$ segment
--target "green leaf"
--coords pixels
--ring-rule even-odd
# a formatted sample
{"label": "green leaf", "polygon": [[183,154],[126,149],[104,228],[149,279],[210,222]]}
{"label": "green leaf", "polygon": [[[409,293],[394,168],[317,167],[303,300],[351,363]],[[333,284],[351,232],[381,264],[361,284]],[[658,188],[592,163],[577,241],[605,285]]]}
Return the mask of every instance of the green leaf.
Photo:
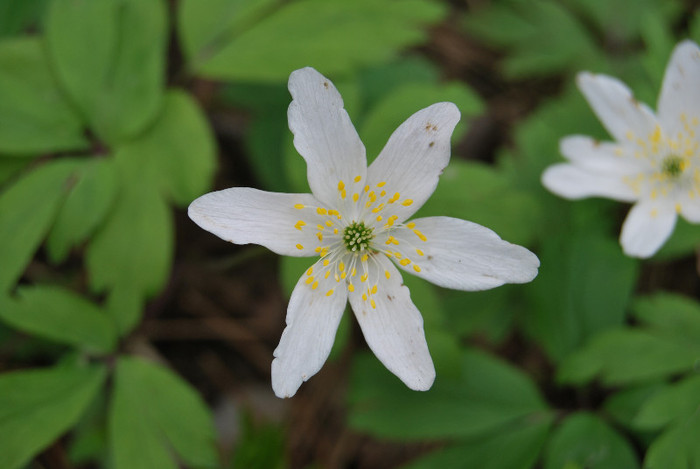
{"label": "green leaf", "polygon": [[700,343],[700,304],[690,298],[676,294],[666,293],[658,293],[651,296],[638,298],[632,305],[634,315],[640,322],[661,334],[680,343],[686,343],[691,345]]}
{"label": "green leaf", "polygon": [[105,370],[103,366],[66,365],[49,369],[11,372],[0,375],[0,436],[0,466],[7,469],[21,468],[38,452],[55,440],[75,423],[96,394],[105,377]]}
{"label": "green leaf", "polygon": [[111,144],[125,140],[143,130],[156,116],[162,104],[166,48],[168,39],[166,6],[164,0],[104,0],[95,2],[79,0],[54,0],[49,9],[46,24],[47,46],[58,77],[73,100],[99,137]]}
{"label": "green leaf", "polygon": [[169,275],[173,252],[173,226],[172,215],[165,201],[155,186],[148,177],[142,179],[124,166],[131,165],[126,160],[133,158],[139,159],[142,155],[132,153],[128,148],[117,151],[116,159],[121,171],[121,182],[118,194],[110,216],[93,238],[87,250],[86,260],[92,287],[97,292],[115,288],[121,289],[142,297],[152,296],[162,288]]}
{"label": "green leaf", "polygon": [[600,332],[623,323],[626,309],[636,283],[637,271],[637,262],[623,255],[618,242],[582,227],[573,233],[553,234],[544,241],[539,253],[541,264],[538,276],[528,288],[527,293],[531,300],[531,313],[525,318],[528,331],[544,348],[551,358],[558,361],[562,359]]}
{"label": "green leaf", "polygon": [[698,442],[700,438],[700,417],[696,410],[686,421],[671,427],[657,438],[649,447],[644,460],[644,467],[650,469],[694,469],[700,466],[700,446]]}
{"label": "green leaf", "polygon": [[449,101],[456,104],[462,115],[461,120],[454,132],[453,140],[457,141],[464,133],[470,118],[482,112],[483,105],[479,97],[469,88],[463,84],[455,83],[446,84],[435,82],[430,83],[409,83],[394,87],[391,92],[378,102],[363,119],[359,132],[366,148],[369,164],[378,155],[396,128],[414,113],[437,102]]}
{"label": "green leaf", "polygon": [[591,414],[583,413],[578,413],[570,415],[555,432],[548,444],[544,460],[544,469],[584,468],[589,469],[632,469],[640,467],[634,452],[629,442],[620,434],[597,417]]}
{"label": "green leaf", "polygon": [[365,356],[358,357],[354,366],[350,396],[351,407],[348,419],[352,427],[379,437],[400,439],[455,438],[472,438],[485,435],[523,418],[546,413],[546,407],[535,386],[526,375],[494,358],[480,352],[468,351],[463,353],[459,377],[439,376],[430,392],[420,393],[408,389],[373,357]]}
{"label": "green leaf", "polygon": [[[216,1],[216,10],[208,4],[192,1],[181,11],[180,22],[185,50],[189,52],[190,67],[197,73],[214,79],[260,81],[286,81],[291,71],[306,66],[313,66],[326,75],[346,73],[357,68],[385,60],[395,54],[398,49],[422,42],[426,36],[423,28],[443,17],[444,8],[437,4],[423,0],[408,0],[401,2],[382,0],[358,0],[351,2],[339,0],[304,0],[282,4],[274,10],[268,7],[268,1],[258,7],[249,2],[233,1]],[[193,8],[206,9],[211,11],[194,13]],[[240,20],[235,16],[239,12],[243,12]]]}
{"label": "green leaf", "polygon": [[84,348],[91,352],[106,353],[113,351],[116,345],[116,330],[114,324],[105,313],[96,306],[68,290],[50,286],[18,287],[17,298],[6,301],[0,309],[0,318],[15,328],[55,341]]}
{"label": "green leaf", "polygon": [[284,428],[279,424],[256,423],[250,414],[246,411],[241,418],[241,433],[236,442],[236,448],[232,457],[231,468],[240,469],[283,469],[287,467],[285,461],[285,435]]}
{"label": "green leaf", "polygon": [[36,23],[42,15],[46,7],[47,0],[4,0],[0,5],[0,38],[16,35],[23,32],[27,27]]}
{"label": "green leaf", "polygon": [[27,158],[18,159],[20,158],[9,158],[0,156],[0,189],[2,189],[4,183],[14,177],[24,169],[31,161],[31,160]]}
{"label": "green leaf", "polygon": [[0,40],[0,152],[18,155],[31,155],[42,152],[52,152],[85,148],[88,144],[83,135],[82,124],[79,117],[69,104],[56,83],[39,39],[31,38]]}
{"label": "green leaf", "polygon": [[46,234],[69,189],[74,177],[76,166],[75,161],[64,160],[56,162],[50,162],[38,167],[22,177],[0,194],[0,257],[2,264],[0,271],[0,294],[9,291],[19,278]]}
{"label": "green leaf", "polygon": [[112,447],[112,458],[115,469],[129,469],[178,468],[171,451],[190,467],[218,467],[214,428],[210,414],[204,403],[194,390],[179,377],[163,367],[136,358],[122,357],[117,363],[114,394],[109,415],[109,436]]}
{"label": "green leaf", "polygon": [[674,421],[686,419],[696,413],[700,406],[700,375],[693,375],[660,391],[647,400],[641,408],[634,421],[637,427],[645,429],[659,429]]}
{"label": "green leaf", "polygon": [[700,344],[689,346],[644,330],[628,328],[622,328],[605,331],[597,335],[584,347],[567,358],[560,367],[558,377],[560,381],[573,384],[580,384],[591,380],[597,376],[605,385],[618,385],[647,382],[681,372],[691,371],[700,353]]}
{"label": "green leaf", "polygon": [[637,429],[634,420],[642,407],[649,398],[661,390],[665,388],[666,384],[659,382],[652,382],[625,388],[614,393],[607,398],[603,405],[605,412],[617,422],[628,428]]}
{"label": "green leaf", "polygon": [[178,205],[185,206],[210,188],[216,166],[216,155],[213,135],[205,117],[192,97],[182,91],[171,91],[166,94],[162,111],[158,119],[148,131],[135,141],[129,142],[128,152],[138,153],[139,165],[152,167],[151,172],[162,191]]}
{"label": "green leaf", "polygon": [[505,240],[519,244],[527,244],[533,241],[539,225],[538,220],[543,216],[535,198],[530,194],[514,187],[510,179],[505,173],[485,164],[463,161],[454,157],[441,176],[436,191],[415,216],[419,217],[431,215],[450,216],[478,223],[493,230]]}
{"label": "green leaf", "polygon": [[59,211],[46,242],[47,252],[53,263],[64,261],[71,248],[86,240],[99,226],[108,214],[116,195],[117,187],[116,172],[111,158],[84,160],[76,173],[76,182]]}
{"label": "green leaf", "polygon": [[503,3],[475,10],[465,17],[467,29],[471,33],[495,45],[507,48],[509,53],[504,60],[503,69],[507,77],[516,78],[535,75],[540,76],[571,69],[578,70],[587,68],[595,60],[597,52],[589,35],[576,18],[561,3],[550,1],[540,1],[534,2],[516,1]]}
{"label": "green leaf", "polygon": [[438,450],[407,465],[402,469],[432,469],[436,468],[467,469],[475,468],[482,469],[528,469],[533,467],[546,440],[553,418],[546,415],[538,418],[528,419],[485,436],[472,439],[454,444],[444,449]]}

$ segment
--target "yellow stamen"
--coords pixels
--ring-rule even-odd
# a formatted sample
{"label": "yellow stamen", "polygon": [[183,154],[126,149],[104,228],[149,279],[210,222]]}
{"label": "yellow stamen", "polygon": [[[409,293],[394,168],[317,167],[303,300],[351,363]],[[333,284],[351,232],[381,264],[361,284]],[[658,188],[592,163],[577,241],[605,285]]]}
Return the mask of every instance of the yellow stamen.
{"label": "yellow stamen", "polygon": [[318,281],[315,281],[312,286],[312,290],[315,290],[318,286]]}
{"label": "yellow stamen", "polygon": [[409,206],[413,203],[412,199],[407,199],[401,204],[404,206]]}
{"label": "yellow stamen", "polygon": [[297,249],[302,250],[304,249],[303,245],[299,244],[297,244],[296,247]]}
{"label": "yellow stamen", "polygon": [[340,191],[344,190],[345,186],[343,181],[341,180],[340,180],[337,187],[338,191]]}
{"label": "yellow stamen", "polygon": [[294,207],[296,209],[301,209],[305,208],[305,205],[301,204],[295,204]]}
{"label": "yellow stamen", "polygon": [[348,286],[348,290],[351,292],[355,291],[354,290],[354,285],[351,283],[349,283]]}
{"label": "yellow stamen", "polygon": [[334,293],[334,289],[330,289],[326,294],[326,296],[330,296]]}
{"label": "yellow stamen", "polygon": [[295,226],[295,228],[301,231],[303,226],[307,225],[306,224],[303,220],[299,220],[294,226]]}
{"label": "yellow stamen", "polygon": [[306,284],[310,284],[314,282],[314,277],[312,276],[308,278],[307,279],[305,282]]}
{"label": "yellow stamen", "polygon": [[316,210],[319,215],[326,215],[328,213],[327,209],[320,207]]}
{"label": "yellow stamen", "polygon": [[421,269],[418,265],[414,264],[413,267],[416,272],[420,272],[421,270]]}
{"label": "yellow stamen", "polygon": [[359,175],[355,177],[354,180],[355,183],[360,182],[361,178],[361,176]]}
{"label": "yellow stamen", "polygon": [[389,271],[387,270],[385,270],[385,277],[388,279],[390,279],[391,275]]}
{"label": "yellow stamen", "polygon": [[407,258],[403,258],[399,263],[403,266],[405,266],[411,263],[411,261]]}

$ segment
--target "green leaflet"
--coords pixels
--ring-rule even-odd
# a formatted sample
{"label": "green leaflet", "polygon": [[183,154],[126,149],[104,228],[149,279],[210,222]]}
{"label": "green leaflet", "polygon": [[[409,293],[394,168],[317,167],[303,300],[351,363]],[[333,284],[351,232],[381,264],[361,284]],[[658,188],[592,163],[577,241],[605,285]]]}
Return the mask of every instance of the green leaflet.
{"label": "green leaflet", "polygon": [[181,379],[163,367],[136,358],[122,357],[117,363],[114,393],[109,414],[109,437],[112,447],[112,459],[115,469],[178,468],[171,451],[190,467],[218,467],[218,459],[215,446],[215,435],[209,411],[194,390]]}
{"label": "green leaflet", "polygon": [[105,378],[105,369],[101,366],[74,363],[41,370],[19,371],[4,374],[0,376],[0,436],[0,466],[7,469],[19,469],[29,462],[31,457],[51,443],[76,422],[96,394]]}
{"label": "green leaflet", "polygon": [[35,38],[19,38],[0,40],[0,153],[31,156],[40,152],[83,149],[89,144],[83,135],[83,123],[68,101],[59,87],[50,68],[40,40]]}
{"label": "green leaflet", "polygon": [[0,318],[7,323],[16,328],[48,339],[82,348],[89,352],[106,353],[113,351],[117,338],[115,325],[100,308],[68,290],[49,286],[23,286],[18,289],[17,298],[3,301],[0,310]]}
{"label": "green leaflet", "polygon": [[363,65],[373,64],[391,57],[398,49],[423,41],[425,37],[423,28],[442,17],[444,9],[437,4],[422,0],[409,0],[402,2],[363,0],[348,2],[340,0],[302,0],[298,2],[273,4],[268,1],[258,4],[239,0],[219,1],[213,4],[195,1],[185,2],[180,18],[181,35],[194,73],[216,79],[277,82],[286,82],[290,71],[306,66],[313,66],[327,75],[346,73]]}
{"label": "green leaflet", "polygon": [[137,135],[155,118],[162,104],[167,36],[167,12],[164,0],[106,0],[95,2],[76,0],[55,0],[50,5],[46,21],[46,44],[57,75],[69,95],[91,127],[99,137],[111,145]]}
{"label": "green leaflet", "polygon": [[544,469],[560,469],[564,468],[579,469],[632,469],[640,467],[632,447],[625,438],[599,418],[591,414],[581,412],[568,416],[561,426],[555,430],[548,443],[544,459]]}
{"label": "green leaflet", "polygon": [[21,275],[45,236],[74,181],[77,165],[72,159],[54,162],[50,162],[38,167],[19,179],[0,193],[0,258],[3,264],[0,270],[0,294],[9,291]]}

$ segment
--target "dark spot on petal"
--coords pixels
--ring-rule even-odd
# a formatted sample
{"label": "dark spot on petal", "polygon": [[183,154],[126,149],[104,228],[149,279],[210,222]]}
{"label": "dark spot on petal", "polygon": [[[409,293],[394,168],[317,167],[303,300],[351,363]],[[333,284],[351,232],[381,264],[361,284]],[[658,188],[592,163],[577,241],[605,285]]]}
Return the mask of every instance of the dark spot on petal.
{"label": "dark spot on petal", "polygon": [[433,258],[433,256],[432,255],[428,255],[427,258],[427,260],[432,260]]}
{"label": "dark spot on petal", "polygon": [[593,147],[598,147],[600,145],[600,141],[596,139],[593,139],[593,143],[592,141]]}
{"label": "dark spot on petal", "polygon": [[329,87],[329,86],[328,82],[324,82],[323,84],[326,89],[330,88]]}
{"label": "dark spot on petal", "polygon": [[428,146],[430,148],[432,148],[434,146],[435,142],[433,141],[431,141]]}
{"label": "dark spot on petal", "polygon": [[390,301],[393,301],[395,298],[395,296],[387,295],[387,299]]}

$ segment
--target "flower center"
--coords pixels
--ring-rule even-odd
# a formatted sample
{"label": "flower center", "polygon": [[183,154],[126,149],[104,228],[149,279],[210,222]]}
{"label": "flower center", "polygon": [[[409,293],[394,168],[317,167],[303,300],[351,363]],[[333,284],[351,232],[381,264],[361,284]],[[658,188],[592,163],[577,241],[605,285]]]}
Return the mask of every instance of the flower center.
{"label": "flower center", "polygon": [[343,241],[348,251],[354,252],[369,249],[370,244],[374,236],[372,227],[368,227],[362,222],[356,222],[354,221],[344,229],[343,236]]}
{"label": "flower center", "polygon": [[681,157],[674,155],[670,155],[663,160],[661,165],[661,169],[662,173],[670,178],[676,178],[680,176],[683,172],[687,165],[687,164]]}

